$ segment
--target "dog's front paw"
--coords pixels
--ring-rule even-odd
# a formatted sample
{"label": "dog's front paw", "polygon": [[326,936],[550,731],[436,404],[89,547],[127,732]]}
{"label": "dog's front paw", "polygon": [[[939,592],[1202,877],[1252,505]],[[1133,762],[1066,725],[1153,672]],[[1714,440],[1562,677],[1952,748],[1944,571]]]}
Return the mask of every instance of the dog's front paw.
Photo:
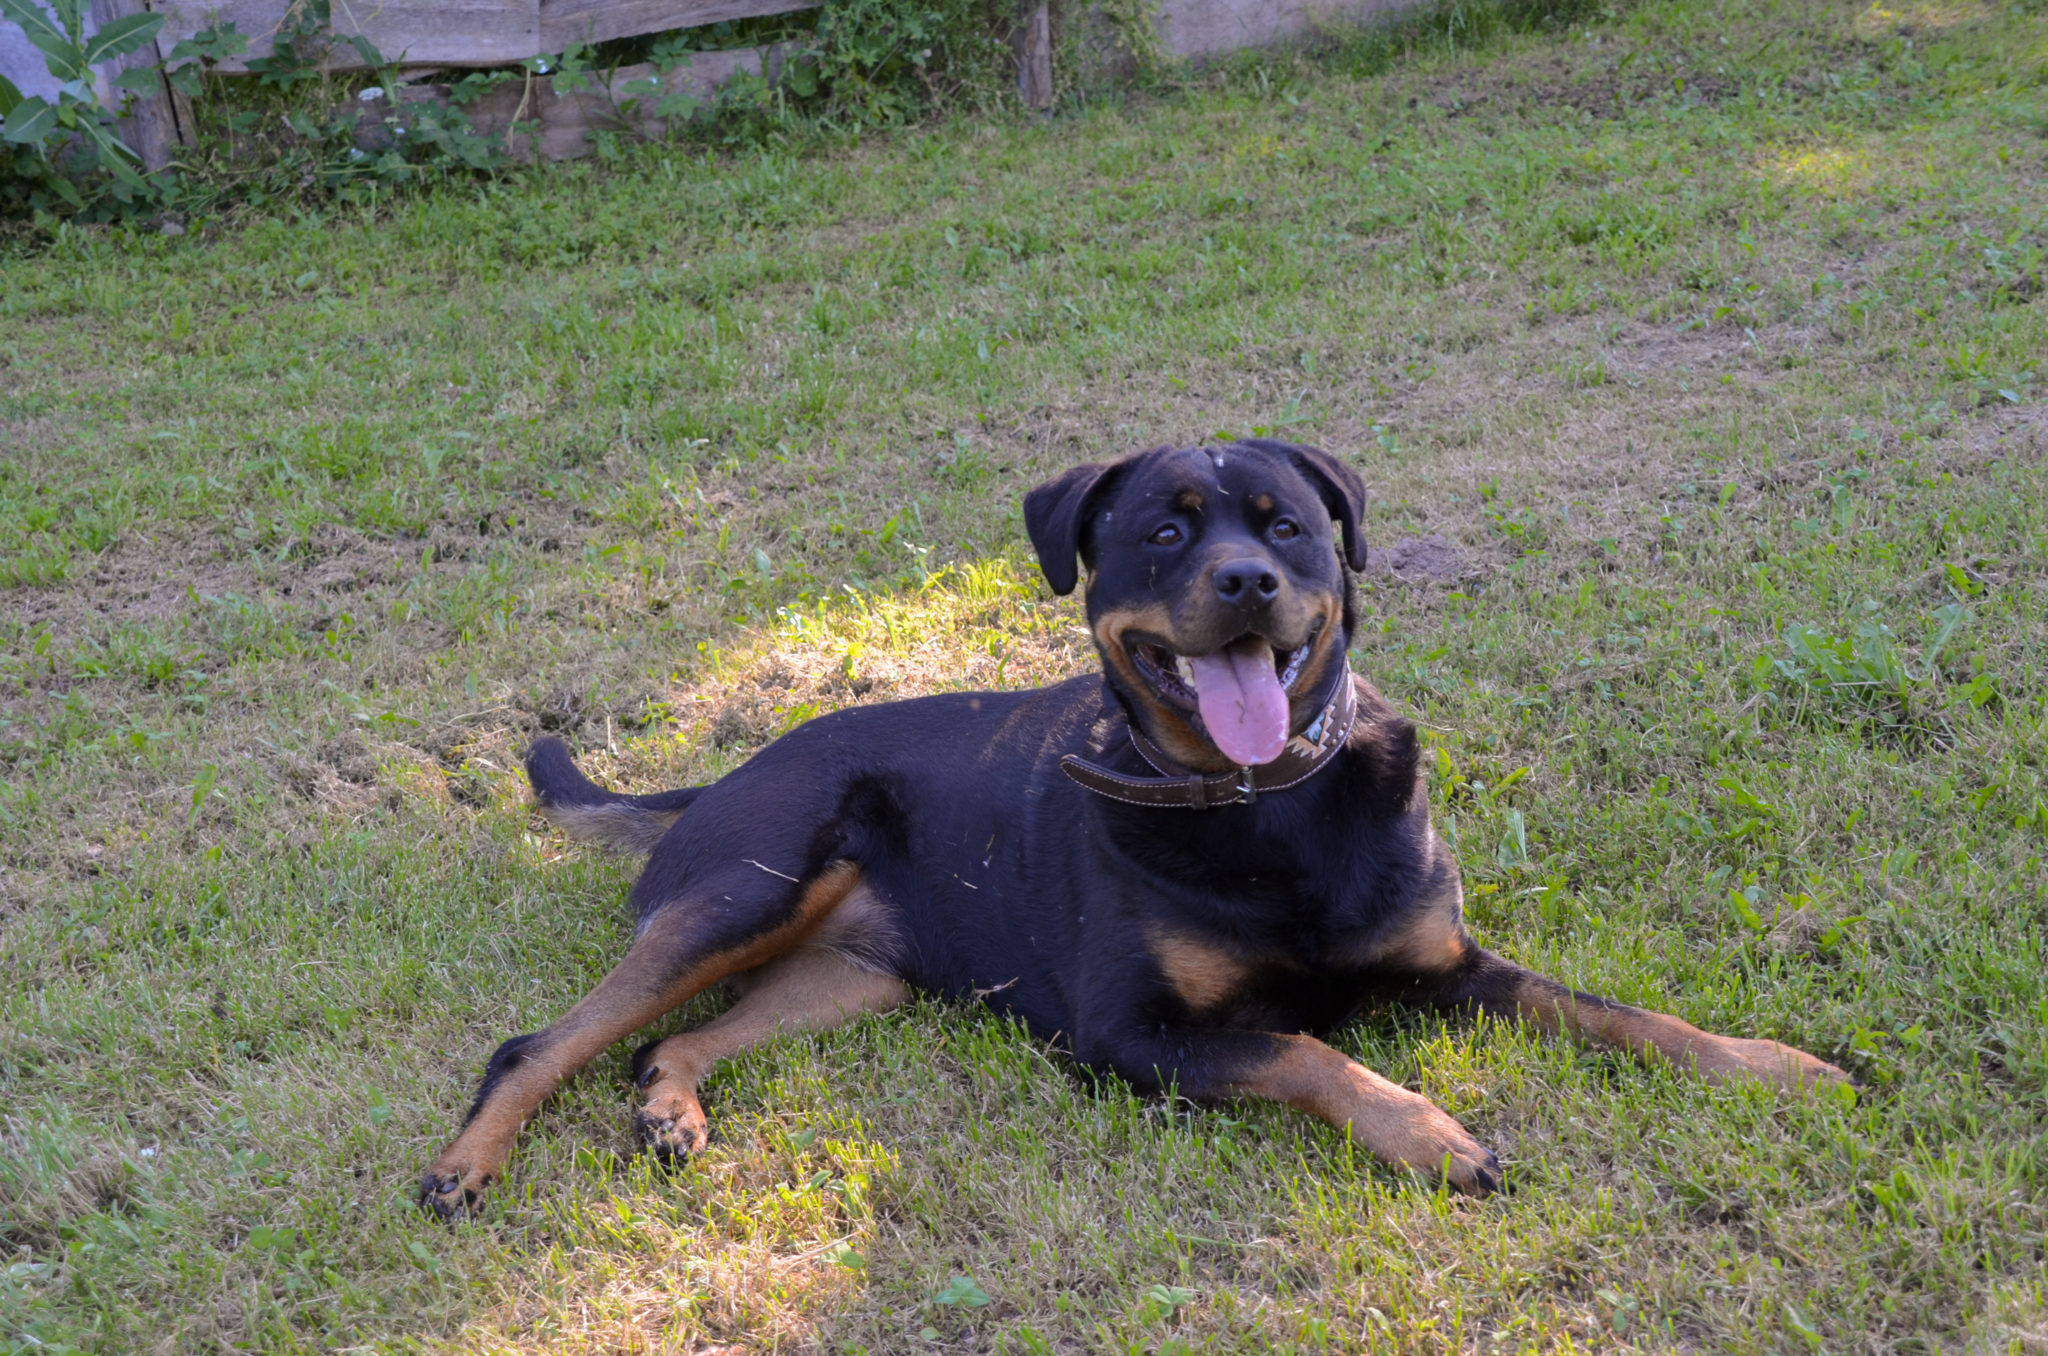
{"label": "dog's front paw", "polygon": [[664,1163],[677,1164],[702,1151],[708,1142],[707,1121],[699,1101],[693,1093],[671,1088],[658,1088],[636,1112],[636,1131],[642,1147]]}
{"label": "dog's front paw", "polygon": [[1496,1154],[1479,1143],[1451,1118],[1438,1112],[1447,1127],[1433,1135],[1435,1156],[1414,1165],[1425,1176],[1439,1177],[1455,1190],[1476,1197],[1484,1197],[1502,1188],[1505,1173]]}
{"label": "dog's front paw", "polygon": [[1350,1129],[1354,1137],[1389,1165],[1408,1169],[1426,1178],[1440,1180],[1461,1193],[1481,1198],[1502,1188],[1505,1174],[1496,1155],[1473,1138],[1457,1121],[1420,1095],[1407,1092],[1393,1115],[1373,1118],[1363,1126],[1354,1118]]}
{"label": "dog's front paw", "polygon": [[1754,1078],[1785,1091],[1802,1092],[1828,1084],[1859,1086],[1849,1073],[1804,1051],[1769,1040],[1722,1038],[1710,1056],[1700,1058],[1700,1073],[1714,1083]]}
{"label": "dog's front paw", "polygon": [[418,1204],[444,1222],[453,1223],[472,1217],[491,1178],[491,1174],[445,1166],[438,1160],[422,1177],[417,1196]]}

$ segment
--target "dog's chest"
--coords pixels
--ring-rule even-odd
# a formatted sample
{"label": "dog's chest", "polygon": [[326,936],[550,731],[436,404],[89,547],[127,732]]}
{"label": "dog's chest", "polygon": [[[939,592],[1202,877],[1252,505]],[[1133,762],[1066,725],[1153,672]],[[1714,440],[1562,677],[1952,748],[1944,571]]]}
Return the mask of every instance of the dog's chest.
{"label": "dog's chest", "polygon": [[1392,976],[1377,958],[1404,932],[1406,910],[1372,906],[1371,901],[1343,901],[1292,891],[1243,892],[1231,900],[1154,919],[1145,929],[1145,951],[1168,993],[1193,1014],[1208,1020],[1315,1031],[1340,1024]]}

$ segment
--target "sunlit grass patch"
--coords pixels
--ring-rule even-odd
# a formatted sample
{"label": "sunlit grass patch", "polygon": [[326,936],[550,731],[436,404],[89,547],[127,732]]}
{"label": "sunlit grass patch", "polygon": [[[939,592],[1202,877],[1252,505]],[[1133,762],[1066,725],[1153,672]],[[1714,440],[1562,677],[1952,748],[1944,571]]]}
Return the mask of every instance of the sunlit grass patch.
{"label": "sunlit grass patch", "polygon": [[774,625],[734,650],[718,650],[707,673],[707,688],[728,687],[736,679],[772,671],[790,674],[793,684],[823,689],[835,683],[857,697],[877,690],[892,696],[913,696],[948,690],[1037,686],[1070,675],[1093,651],[1076,602],[1052,598],[1032,561],[1011,556],[941,567],[911,589],[881,594],[849,590],[811,604],[779,607]]}
{"label": "sunlit grass patch", "polygon": [[521,1225],[544,1246],[496,1278],[504,1298],[464,1324],[450,1344],[453,1350],[642,1351],[686,1350],[705,1342],[812,1344],[819,1319],[845,1308],[864,1283],[873,1230],[872,1177],[894,1161],[888,1149],[862,1137],[857,1126],[810,1122],[786,1101],[764,1115],[731,1108],[721,1123],[721,1144],[684,1169],[672,1171],[643,1158],[625,1163],[608,1155],[579,1155],[578,1166],[598,1169],[571,1174],[581,1192],[553,1195]]}
{"label": "sunlit grass patch", "polygon": [[1819,197],[1838,198],[1862,191],[1871,184],[1876,173],[1868,148],[1834,146],[1781,152],[1767,162],[1767,171],[1775,181],[1795,191]]}
{"label": "sunlit grass patch", "polygon": [[1052,598],[1030,561],[1007,555],[940,567],[916,583],[890,592],[854,589],[777,607],[772,623],[736,632],[721,645],[709,646],[689,677],[652,695],[663,713],[658,729],[591,748],[590,769],[640,785],[661,777],[698,779],[721,774],[771,738],[818,714],[845,705],[896,700],[946,691],[1032,687],[1069,678],[1093,662],[1094,651],[1076,603]]}
{"label": "sunlit grass patch", "polygon": [[1926,3],[1916,3],[1911,0],[1877,0],[1854,19],[1853,30],[1861,37],[1880,39],[1902,34],[1934,33],[1945,29],[1986,22],[1994,16],[1993,6],[1981,0],[1932,0]]}

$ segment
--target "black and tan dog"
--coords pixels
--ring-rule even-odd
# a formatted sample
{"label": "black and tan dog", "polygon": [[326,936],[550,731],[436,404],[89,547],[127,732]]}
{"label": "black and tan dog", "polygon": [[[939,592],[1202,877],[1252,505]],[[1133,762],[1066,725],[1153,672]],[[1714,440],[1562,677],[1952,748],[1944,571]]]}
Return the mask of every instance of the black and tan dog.
{"label": "black and tan dog", "polygon": [[1497,1158],[1425,1098],[1391,1083],[1319,1040],[1368,1005],[1390,1000],[1507,1014],[1713,1079],[1752,1078],[1794,1089],[1845,1074],[1781,1043],[1709,1035],[1682,1021],[1576,992],[1477,947],[1464,928],[1459,870],[1430,823],[1414,730],[1346,665],[1356,606],[1350,575],[1365,565],[1360,478],[1325,452],[1262,440],[1201,449],[1163,449],[1072,470],[1027,496],[1026,524],[1051,588],[1067,594],[1084,566],[1087,612],[1105,672],[1036,691],[945,695],[836,712],[807,722],[713,785],[642,797],[606,793],[582,777],[559,741],[536,744],[528,769],[543,812],[571,834],[652,853],[632,893],[638,929],[625,959],[556,1025],[506,1041],[491,1058],[465,1128],[426,1171],[420,1197],[441,1214],[465,1213],[504,1166],[520,1126],[558,1085],[602,1051],[720,980],[735,980],[739,999],[715,1021],[642,1049],[636,1060],[644,1141],[666,1155],[700,1149],[706,1120],[695,1089],[715,1063],[780,1031],[817,1030],[900,1003],[913,990],[982,1001],[1066,1047],[1081,1064],[1198,1098],[1268,1097],[1338,1125],[1380,1159],[1482,1194],[1501,1185]]}

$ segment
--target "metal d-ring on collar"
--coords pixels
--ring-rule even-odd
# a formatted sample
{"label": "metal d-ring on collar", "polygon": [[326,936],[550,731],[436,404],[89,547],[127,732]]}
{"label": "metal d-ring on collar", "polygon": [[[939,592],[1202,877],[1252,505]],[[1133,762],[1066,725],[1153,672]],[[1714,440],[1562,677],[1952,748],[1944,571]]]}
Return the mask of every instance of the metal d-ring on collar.
{"label": "metal d-ring on collar", "polygon": [[1260,794],[1288,789],[1304,781],[1327,765],[1344,748],[1357,717],[1356,678],[1348,673],[1330,702],[1302,734],[1289,739],[1280,756],[1270,763],[1206,775],[1181,766],[1133,725],[1128,730],[1135,751],[1161,776],[1155,778],[1133,777],[1118,773],[1071,754],[1061,758],[1061,770],[1078,785],[1111,799],[1140,806],[1204,809],[1255,801]]}

